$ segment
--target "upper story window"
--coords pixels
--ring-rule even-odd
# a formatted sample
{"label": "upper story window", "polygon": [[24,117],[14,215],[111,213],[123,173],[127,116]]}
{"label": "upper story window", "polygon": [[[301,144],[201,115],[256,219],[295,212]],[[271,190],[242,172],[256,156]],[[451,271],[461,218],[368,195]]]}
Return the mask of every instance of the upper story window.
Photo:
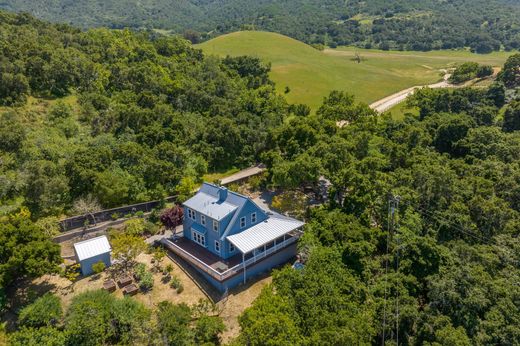
{"label": "upper story window", "polygon": [[220,253],[220,242],[215,240],[215,251],[218,253]]}
{"label": "upper story window", "polygon": [[213,231],[217,232],[219,231],[218,222],[215,220],[214,219],[212,224],[213,228]]}
{"label": "upper story window", "polygon": [[188,218],[192,219],[193,217],[192,218],[193,211],[189,208],[187,208],[187,210]]}
{"label": "upper story window", "polygon": [[229,246],[229,252],[232,253],[235,251],[235,247],[230,241]]}
{"label": "upper story window", "polygon": [[202,225],[206,225],[206,219],[205,215],[202,215],[201,213],[201,223]]}
{"label": "upper story window", "polygon": [[252,224],[256,223],[257,219],[257,215],[256,212],[255,212],[251,214],[251,222]]}
{"label": "upper story window", "polygon": [[240,228],[244,228],[246,225],[246,217],[241,217],[240,220]]}

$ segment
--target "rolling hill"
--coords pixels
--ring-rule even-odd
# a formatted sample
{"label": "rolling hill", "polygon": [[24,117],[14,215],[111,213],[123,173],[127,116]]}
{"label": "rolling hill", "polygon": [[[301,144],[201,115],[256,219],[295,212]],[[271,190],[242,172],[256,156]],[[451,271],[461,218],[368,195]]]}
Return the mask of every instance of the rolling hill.
{"label": "rolling hill", "polygon": [[[252,55],[272,64],[271,78],[276,82],[278,91],[283,94],[288,86],[290,91],[286,96],[290,102],[307,104],[315,110],[324,98],[331,90],[345,90],[357,96],[359,100],[369,103],[408,87],[432,83],[441,79],[442,74],[440,70],[464,61],[474,61],[495,66],[502,65],[509,53],[497,52],[485,56],[463,51],[406,52],[371,50],[348,47],[320,51],[306,44],[283,35],[268,32],[250,31],[242,31],[220,36],[198,45],[205,53],[226,56]],[[356,53],[361,57],[361,63],[355,62]]]}

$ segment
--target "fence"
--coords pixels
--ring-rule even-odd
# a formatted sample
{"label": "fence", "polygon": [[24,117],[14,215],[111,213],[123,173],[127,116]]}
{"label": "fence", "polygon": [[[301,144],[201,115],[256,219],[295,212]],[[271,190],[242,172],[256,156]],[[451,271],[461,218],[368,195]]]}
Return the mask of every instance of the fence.
{"label": "fence", "polygon": [[[151,211],[162,202],[158,200],[146,202],[109,209],[69,218],[60,221],[60,225],[63,232],[78,228],[83,227],[87,224],[92,226],[98,223],[113,220],[113,215],[117,213],[121,217],[127,214],[141,211],[145,213]],[[172,202],[176,201],[176,196],[171,196],[166,198],[166,202]]]}

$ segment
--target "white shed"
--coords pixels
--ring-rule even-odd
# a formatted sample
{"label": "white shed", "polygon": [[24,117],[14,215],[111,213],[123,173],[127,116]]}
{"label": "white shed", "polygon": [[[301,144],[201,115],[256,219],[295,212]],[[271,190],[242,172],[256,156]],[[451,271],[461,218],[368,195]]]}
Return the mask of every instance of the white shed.
{"label": "white shed", "polygon": [[101,261],[105,263],[106,267],[111,266],[111,247],[106,236],[103,235],[98,237],[79,242],[74,244],[74,249],[76,257],[77,263],[79,263],[81,267],[81,271],[84,276],[91,274],[93,272],[92,265]]}

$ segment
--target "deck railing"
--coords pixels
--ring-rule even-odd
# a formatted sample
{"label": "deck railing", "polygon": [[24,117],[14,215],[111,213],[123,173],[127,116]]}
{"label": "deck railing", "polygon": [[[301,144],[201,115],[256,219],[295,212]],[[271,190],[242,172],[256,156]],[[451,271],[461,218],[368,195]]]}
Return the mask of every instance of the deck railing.
{"label": "deck railing", "polygon": [[239,272],[243,270],[244,266],[247,267],[263,259],[269,255],[278,251],[296,242],[299,238],[299,234],[290,237],[279,243],[261,252],[255,254],[250,258],[230,268],[223,272],[218,271],[198,258],[193,254],[187,251],[170,240],[166,239],[162,239],[161,243],[180,257],[187,261],[212,277],[217,280],[223,281]]}

